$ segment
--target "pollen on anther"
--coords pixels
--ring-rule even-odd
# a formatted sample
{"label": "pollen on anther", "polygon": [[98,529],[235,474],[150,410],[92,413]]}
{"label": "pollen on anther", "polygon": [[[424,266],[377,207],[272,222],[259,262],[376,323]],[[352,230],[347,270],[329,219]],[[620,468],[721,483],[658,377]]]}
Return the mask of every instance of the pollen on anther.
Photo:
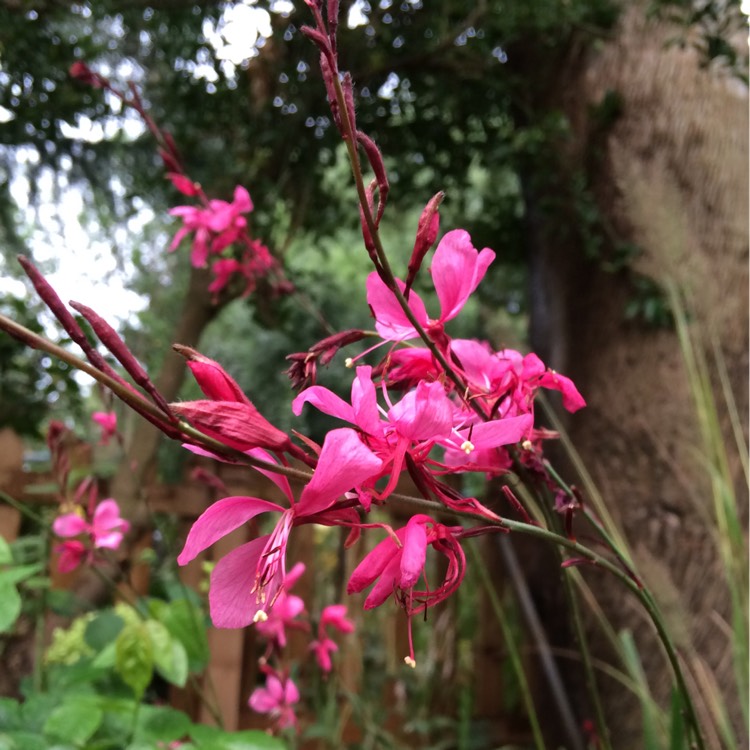
{"label": "pollen on anther", "polygon": [[252,619],[254,623],[264,622],[268,620],[268,614],[263,610],[258,610]]}
{"label": "pollen on anther", "polygon": [[475,448],[474,444],[471,441],[467,440],[462,443],[460,447],[467,455],[471,453]]}
{"label": "pollen on anther", "polygon": [[354,365],[354,360],[350,357],[349,357],[345,359],[345,363],[344,363],[346,368],[351,369]]}
{"label": "pollen on anther", "polygon": [[530,440],[527,439],[523,441],[521,445],[523,449],[528,451],[532,449],[533,445]]}
{"label": "pollen on anther", "polygon": [[405,658],[404,656],[404,663],[411,668],[414,669],[416,668],[416,663],[415,659],[410,656],[406,656]]}

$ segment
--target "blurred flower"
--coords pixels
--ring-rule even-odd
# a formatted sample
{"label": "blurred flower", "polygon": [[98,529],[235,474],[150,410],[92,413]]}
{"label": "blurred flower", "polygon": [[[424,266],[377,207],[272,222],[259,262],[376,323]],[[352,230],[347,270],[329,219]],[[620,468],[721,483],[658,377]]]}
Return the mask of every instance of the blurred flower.
{"label": "blurred flower", "polygon": [[93,413],[91,418],[94,423],[98,424],[101,429],[100,445],[108,445],[112,437],[116,435],[117,431],[117,417],[115,412],[100,412],[98,411]]}
{"label": "blurred flower", "polygon": [[[84,561],[93,559],[94,550],[102,548],[117,549],[122,541],[124,535],[130,528],[129,522],[121,517],[117,502],[110,498],[103,501],[97,505],[90,524],[81,514],[74,512],[58,516],[53,523],[53,530],[56,535],[67,539],[55,548],[60,556],[58,565],[61,572],[68,572],[74,569]],[[87,544],[71,537],[87,536]]]}
{"label": "blurred flower", "polygon": [[300,701],[299,691],[291,678],[269,673],[267,678],[265,687],[256,688],[251,695],[248,702],[250,708],[259,713],[268,714],[276,723],[279,729],[297,726],[297,719],[293,706]]}

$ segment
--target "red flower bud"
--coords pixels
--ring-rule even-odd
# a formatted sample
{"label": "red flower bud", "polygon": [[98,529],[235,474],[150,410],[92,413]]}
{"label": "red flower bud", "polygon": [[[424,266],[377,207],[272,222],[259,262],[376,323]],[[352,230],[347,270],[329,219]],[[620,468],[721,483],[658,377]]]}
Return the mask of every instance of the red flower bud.
{"label": "red flower bud", "polygon": [[210,399],[217,401],[230,401],[247,404],[251,403],[235,380],[222,368],[220,364],[189,347],[174,343],[173,349],[187,359],[187,364],[204,394]]}
{"label": "red flower bud", "polygon": [[251,403],[240,403],[233,401],[219,401],[199,400],[190,402],[174,403],[170,405],[173,412],[185,418],[194,426],[206,435],[215,439],[232,448],[243,451],[258,447],[274,451],[286,451],[292,447],[289,437],[265,419]]}
{"label": "red flower bud", "polygon": [[427,252],[436,240],[439,229],[439,215],[438,210],[445,194],[441,191],[432,197],[424,209],[419,219],[415,242],[411,258],[408,265],[408,270],[404,293],[408,295],[417,273]]}

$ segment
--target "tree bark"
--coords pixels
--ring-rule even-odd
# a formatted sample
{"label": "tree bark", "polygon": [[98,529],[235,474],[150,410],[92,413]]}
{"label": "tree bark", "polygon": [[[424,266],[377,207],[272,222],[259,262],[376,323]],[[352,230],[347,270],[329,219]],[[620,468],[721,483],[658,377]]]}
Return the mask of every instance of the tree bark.
{"label": "tree bark", "polygon": [[[733,685],[731,642],[724,628],[730,621],[729,595],[715,537],[710,479],[700,457],[705,456],[683,354],[676,332],[625,320],[624,309],[634,292],[626,274],[607,273],[600,262],[584,260],[579,247],[556,243],[548,226],[536,243],[533,265],[532,344],[552,366],[572,376],[588,401],[589,407],[568,422],[573,441],[631,544],[639,570],[658,598],[690,672],[697,678],[702,669],[726,701],[741,745],[748,740]],[[702,325],[721,347],[741,419],[748,411],[747,88],[718,69],[702,69],[695,50],[666,45],[676,29],[646,20],[645,10],[638,3],[626,9],[614,39],[588,55],[582,64],[568,70],[560,103],[572,123],[571,166],[587,170],[604,223],[621,239],[637,244],[643,251],[633,269],[661,283],[674,282],[688,294],[693,326]],[[591,574],[588,579],[613,626],[632,630],[656,700],[668,707],[669,668],[641,612],[608,580]],[[641,729],[637,701],[620,686],[602,681],[615,747],[637,747]],[[747,517],[747,489],[725,409],[722,426],[743,523]],[[591,109],[611,90],[620,96],[623,113],[603,137],[597,130]],[[696,696],[704,720],[709,715],[705,694]],[[709,746],[719,745],[719,737],[708,731]]]}

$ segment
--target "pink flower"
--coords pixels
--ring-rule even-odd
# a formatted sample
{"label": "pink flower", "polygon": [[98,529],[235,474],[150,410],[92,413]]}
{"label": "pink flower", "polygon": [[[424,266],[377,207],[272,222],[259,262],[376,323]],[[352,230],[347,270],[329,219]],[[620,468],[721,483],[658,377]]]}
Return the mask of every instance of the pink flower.
{"label": "pink flower", "polygon": [[380,494],[382,498],[388,497],[395,487],[404,464],[406,453],[418,450],[421,458],[426,456],[435,442],[449,437],[452,430],[453,407],[440,383],[420,382],[415,390],[409,392],[387,412],[387,420],[381,419],[372,374],[372,367],[360,366],[352,386],[350,405],[324,386],[311,386],[297,396],[291,406],[296,415],[300,414],[305,403],[309,402],[323,412],[354,424],[360,429],[372,450],[383,460],[383,474],[390,471],[390,478],[386,486]]}
{"label": "pink flower", "polygon": [[265,638],[272,642],[280,648],[284,648],[287,643],[286,628],[307,628],[307,624],[297,620],[298,616],[304,612],[305,606],[301,598],[288,592],[294,584],[305,571],[305,566],[302,562],[298,563],[287,573],[283,589],[270,609],[266,621],[260,620],[256,623],[256,630]]}
{"label": "pink flower", "polygon": [[346,605],[341,604],[327,605],[321,614],[320,623],[320,628],[331,626],[343,634],[354,632],[355,626],[353,622],[346,617],[347,609]]}
{"label": "pink flower", "polygon": [[451,350],[460,363],[463,372],[469,383],[475,387],[477,392],[487,396],[489,402],[504,397],[499,413],[507,414],[532,413],[535,393],[541,387],[561,391],[564,406],[568,411],[574,412],[586,405],[584,400],[570,379],[546,368],[537,355],[532,353],[525,356],[514,350],[508,349],[493,352],[487,344],[477,341],[456,339],[451,342]]}
{"label": "pink flower", "polygon": [[[190,531],[177,563],[184,565],[220,538],[264,512],[277,512],[281,514],[273,531],[238,547],[220,560],[212,572],[209,599],[212,620],[217,627],[242,627],[268,618],[268,612],[283,590],[286,577],[286,549],[290,532],[294,525],[313,522],[327,524],[346,516],[349,522],[358,521],[356,513],[350,509],[343,513],[332,506],[343,493],[360,485],[378,474],[383,462],[364,445],[353,430],[344,428],[329,432],[326,436],[313,478],[302,491],[299,501],[294,500],[287,478],[263,471],[284,492],[290,503],[288,510],[274,503],[254,497],[227,497],[215,503],[200,516]],[[267,461],[274,461],[271,456],[260,449],[254,449],[250,454]]]}
{"label": "pink flower", "polygon": [[317,662],[322,671],[329,673],[332,668],[331,654],[338,650],[338,645],[328,637],[327,628],[332,627],[343,634],[354,632],[355,627],[354,623],[346,617],[346,605],[336,604],[325,607],[321,615],[318,630],[318,638],[311,643],[309,648],[314,654]]}
{"label": "pink flower", "polygon": [[70,572],[78,567],[88,555],[88,550],[82,542],[74,540],[65,541],[55,547],[55,551],[58,555],[58,561],[57,566],[59,571],[63,573]]}
{"label": "pink flower", "polygon": [[79,540],[65,541],[56,548],[60,555],[59,567],[62,572],[67,572],[78,566],[85,558],[92,559],[94,550],[102,548],[117,549],[131,526],[128,521],[120,517],[119,507],[114,499],[106,499],[99,503],[95,509],[91,524],[77,513],[69,513],[57,517],[53,524],[53,530],[59,537],[68,538],[87,535],[88,546]]}
{"label": "pink flower", "polygon": [[[422,299],[412,291],[407,302],[418,322],[429,332],[440,333],[445,323],[457,316],[484,276],[488,267],[495,258],[495,253],[487,247],[480,252],[473,247],[469,234],[463,230],[452,230],[442,238],[434,254],[431,270],[435,288],[440,304],[440,317],[436,320],[429,319]],[[376,329],[384,340],[401,341],[417,337],[417,332],[407,318],[393,293],[384,283],[377,273],[372,272],[367,280],[367,299],[376,321]],[[400,290],[404,291],[405,285],[397,279]]]}
{"label": "pink flower", "polygon": [[314,654],[317,663],[321,670],[326,673],[330,673],[333,667],[331,655],[338,650],[338,645],[328,637],[322,637],[322,638],[312,641],[309,648]]}
{"label": "pink flower", "polygon": [[275,721],[278,728],[282,729],[290,727],[296,727],[297,721],[293,706],[300,701],[300,692],[290,677],[283,677],[272,673],[267,675],[266,686],[254,690],[248,701],[250,708],[259,713],[267,714]]}
{"label": "pink flower", "polygon": [[[359,564],[352,574],[347,589],[349,594],[361,592],[371,584],[375,584],[365,600],[364,609],[371,609],[384,603],[393,594],[405,611],[409,619],[410,654],[406,662],[414,666],[414,655],[411,640],[411,617],[444,600],[456,591],[464,577],[465,567],[465,557],[457,537],[462,531],[462,527],[448,527],[434,521],[428,516],[419,514],[412,517],[407,524],[379,543]],[[447,558],[447,566],[443,581],[437,588],[425,586],[423,590],[414,590],[424,575],[427,549],[430,545]]]}
{"label": "pink flower", "polygon": [[[191,256],[191,264],[195,267],[205,267],[210,253],[217,254],[236,241],[245,233],[247,222],[243,215],[253,210],[253,205],[247,190],[240,186],[236,186],[232,203],[221,200],[211,200],[205,208],[193,206],[178,206],[168,211],[171,215],[180,217],[183,223],[170,244],[169,251],[174,251],[185,237],[193,234],[193,242]],[[180,181],[181,187],[186,186]]]}
{"label": "pink flower", "polygon": [[117,432],[117,417],[115,412],[101,412],[97,411],[92,414],[92,421],[99,425],[101,429],[100,445],[107,445],[111,439]]}

